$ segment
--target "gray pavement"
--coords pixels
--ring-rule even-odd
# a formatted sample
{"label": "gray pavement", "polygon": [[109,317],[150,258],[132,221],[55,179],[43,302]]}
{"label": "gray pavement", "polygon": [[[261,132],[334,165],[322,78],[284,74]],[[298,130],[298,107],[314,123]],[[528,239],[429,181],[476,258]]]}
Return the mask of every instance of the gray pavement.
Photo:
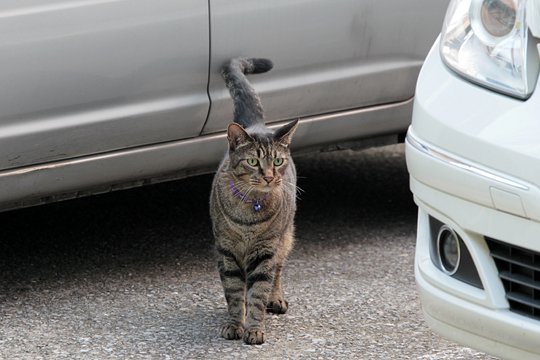
{"label": "gray pavement", "polygon": [[304,190],[297,215],[297,244],[284,273],[284,287],[290,306],[287,315],[267,317],[267,343],[261,346],[247,346],[238,341],[226,341],[218,336],[217,328],[225,318],[226,307],[214,260],[207,202],[212,176],[203,176],[165,184],[0,214],[0,359],[424,359],[491,359],[487,355],[450,343],[431,332],[423,321],[413,275],[416,209],[410,195],[402,145],[357,152],[346,151],[308,155],[296,158],[300,179],[299,184]]}

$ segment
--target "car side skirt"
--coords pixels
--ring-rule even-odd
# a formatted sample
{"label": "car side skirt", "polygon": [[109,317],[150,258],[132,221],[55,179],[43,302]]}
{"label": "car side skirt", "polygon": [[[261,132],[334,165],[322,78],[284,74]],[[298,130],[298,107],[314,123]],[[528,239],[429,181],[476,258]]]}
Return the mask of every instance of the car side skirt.
{"label": "car side skirt", "polygon": [[[214,172],[227,147],[225,133],[217,133],[179,141],[175,141],[105,153],[7,170],[0,172],[0,211],[36,205],[108,192]],[[299,119],[299,125],[292,148],[295,153],[324,149],[335,149],[365,147],[398,141],[396,134],[404,134],[410,122],[413,98],[406,101],[303,118]],[[279,121],[268,126],[277,127],[284,123]],[[367,139],[367,143],[361,146],[357,143],[363,139]],[[378,136],[380,141],[374,141]]]}

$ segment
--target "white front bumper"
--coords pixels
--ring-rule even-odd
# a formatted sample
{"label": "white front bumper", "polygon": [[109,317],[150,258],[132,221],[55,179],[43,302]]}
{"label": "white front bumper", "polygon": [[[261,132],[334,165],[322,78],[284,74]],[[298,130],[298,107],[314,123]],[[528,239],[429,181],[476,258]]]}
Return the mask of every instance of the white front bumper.
{"label": "white front bumper", "polygon": [[[540,322],[511,312],[505,297],[505,291],[498,277],[498,272],[482,235],[481,228],[488,228],[495,224],[514,230],[521,228],[527,220],[502,213],[434,189],[411,178],[411,189],[415,195],[415,201],[419,207],[417,240],[415,262],[415,276],[426,320],[430,327],[447,338],[469,346],[504,358],[520,360],[529,359],[540,359]],[[430,247],[429,215],[453,227],[463,240],[472,256],[484,288],[482,290],[450,277],[437,268],[430,259]],[[414,150],[407,144],[407,159],[422,155],[410,155]],[[540,225],[536,223],[532,231],[540,235]]]}
{"label": "white front bumper", "polygon": [[[419,80],[412,124],[406,144],[407,163],[411,176],[410,183],[419,211],[415,273],[425,315],[429,325],[444,336],[475,348],[509,359],[540,359],[540,321],[511,312],[496,267],[484,237],[489,237],[540,253],[540,140],[540,117],[540,90],[536,91],[528,102],[523,102],[505,97],[471,84],[454,75],[443,65],[439,57],[436,44],[424,65]],[[449,225],[460,235],[471,254],[484,288],[479,289],[444,274],[431,261],[429,248],[430,244],[429,216]]]}

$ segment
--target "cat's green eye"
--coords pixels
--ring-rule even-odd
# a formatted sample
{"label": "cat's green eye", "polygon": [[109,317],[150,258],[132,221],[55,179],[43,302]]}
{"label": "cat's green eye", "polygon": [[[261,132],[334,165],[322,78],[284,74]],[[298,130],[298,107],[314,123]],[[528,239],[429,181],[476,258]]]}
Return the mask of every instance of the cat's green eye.
{"label": "cat's green eye", "polygon": [[273,162],[275,166],[280,166],[284,163],[284,159],[282,158],[275,158]]}
{"label": "cat's green eye", "polygon": [[248,164],[249,165],[253,167],[257,166],[259,162],[258,159],[254,158],[249,158],[246,160]]}

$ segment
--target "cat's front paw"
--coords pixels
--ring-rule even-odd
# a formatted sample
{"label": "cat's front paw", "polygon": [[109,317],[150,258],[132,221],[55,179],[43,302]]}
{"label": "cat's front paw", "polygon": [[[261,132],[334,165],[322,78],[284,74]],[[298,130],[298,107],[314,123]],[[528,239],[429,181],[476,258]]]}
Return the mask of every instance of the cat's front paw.
{"label": "cat's front paw", "polygon": [[261,329],[248,329],[244,332],[243,339],[246,344],[253,345],[259,345],[264,343],[266,339],[264,331]]}
{"label": "cat's front paw", "polygon": [[287,312],[288,308],[288,303],[286,300],[282,299],[274,299],[276,300],[269,301],[267,305],[267,311],[271,313],[278,314],[284,314]]}
{"label": "cat's front paw", "polygon": [[227,323],[228,324],[224,324],[221,328],[220,333],[222,337],[228,340],[236,340],[241,339],[244,334],[244,329],[242,325]]}

